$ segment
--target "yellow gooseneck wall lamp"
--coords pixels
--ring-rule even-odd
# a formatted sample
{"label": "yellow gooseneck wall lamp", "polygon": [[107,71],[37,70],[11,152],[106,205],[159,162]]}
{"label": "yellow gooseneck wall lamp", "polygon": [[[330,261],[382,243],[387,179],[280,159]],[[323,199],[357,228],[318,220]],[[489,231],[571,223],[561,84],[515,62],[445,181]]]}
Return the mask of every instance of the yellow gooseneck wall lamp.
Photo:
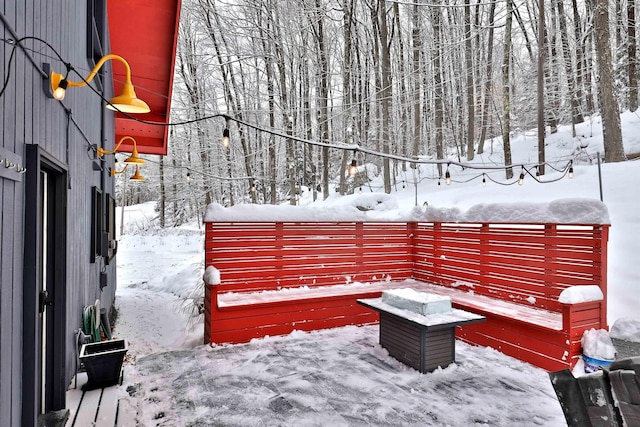
{"label": "yellow gooseneck wall lamp", "polygon": [[126,77],[121,94],[111,99],[106,107],[111,110],[118,111],[125,113],[147,113],[151,111],[147,104],[136,96],[134,88],[131,82],[131,72],[130,67],[126,60],[119,55],[109,54],[101,58],[84,81],[78,82],[68,81],[66,77],[61,74],[51,71],[50,78],[51,90],[55,99],[61,101],[64,99],[67,87],[79,87],[84,86],[91,82],[99,70],[107,60],[117,60],[124,64],[126,72]]}
{"label": "yellow gooseneck wall lamp", "polygon": [[130,164],[135,164],[136,168],[134,175],[130,179],[134,181],[144,181],[144,177],[140,174],[139,170],[139,166],[146,163],[144,159],[140,158],[137,148],[137,144],[135,139],[129,136],[123,136],[118,142],[112,151],[103,150],[105,149],[98,147],[97,150],[97,156],[101,157],[105,155],[115,154],[118,150],[123,141],[128,140],[132,141],[133,145],[133,149],[130,157],[124,160],[125,166],[121,171],[116,171],[115,169],[111,169],[111,176],[124,173],[127,169]]}
{"label": "yellow gooseneck wall lamp", "polygon": [[107,151],[102,148],[98,147],[97,150],[97,156],[101,157],[105,155],[115,154],[118,150],[123,141],[128,140],[132,141],[133,145],[133,149],[131,153],[131,156],[124,160],[125,163],[130,164],[145,164],[145,160],[140,158],[138,153],[136,140],[132,137],[128,136],[123,136],[118,142],[115,147],[112,151]]}

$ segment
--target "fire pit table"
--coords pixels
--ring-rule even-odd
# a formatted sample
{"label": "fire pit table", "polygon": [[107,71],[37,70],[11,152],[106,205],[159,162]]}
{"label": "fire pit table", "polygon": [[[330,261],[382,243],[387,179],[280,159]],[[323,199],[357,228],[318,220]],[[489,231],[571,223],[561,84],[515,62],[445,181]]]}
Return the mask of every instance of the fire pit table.
{"label": "fire pit table", "polygon": [[455,328],[459,325],[481,322],[486,320],[484,316],[451,307],[451,301],[449,297],[418,292],[410,289],[397,289],[389,291],[384,291],[381,298],[356,300],[358,303],[380,313],[380,345],[387,350],[391,356],[422,373],[428,373],[439,367],[445,367],[455,361]]}

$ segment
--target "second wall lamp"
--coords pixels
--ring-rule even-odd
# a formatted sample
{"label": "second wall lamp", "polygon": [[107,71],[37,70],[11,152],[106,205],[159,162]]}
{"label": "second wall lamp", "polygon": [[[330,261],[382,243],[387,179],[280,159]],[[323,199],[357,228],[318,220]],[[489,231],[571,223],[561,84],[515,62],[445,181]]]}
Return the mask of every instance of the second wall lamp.
{"label": "second wall lamp", "polygon": [[123,136],[117,143],[112,151],[108,151],[100,147],[97,148],[97,156],[101,157],[105,155],[115,154],[118,150],[121,144],[126,140],[130,140],[133,144],[133,149],[131,153],[131,156],[124,160],[125,163],[130,164],[145,164],[145,160],[139,157],[136,140],[132,137],[128,136]]}
{"label": "second wall lamp", "polygon": [[[140,174],[139,170],[139,166],[137,163],[136,166],[135,172],[130,178],[130,180],[135,181],[145,181],[144,177]],[[112,168],[110,172],[111,176],[114,176],[119,174],[123,174],[127,169],[129,165],[130,164],[126,164],[122,170],[118,171]]]}
{"label": "second wall lamp", "polygon": [[97,148],[97,156],[101,157],[105,155],[115,154],[118,150],[123,141],[128,140],[132,141],[133,145],[133,149],[131,153],[131,156],[124,160],[125,166],[121,171],[116,171],[115,169],[111,169],[111,176],[124,173],[130,164],[135,164],[136,168],[134,175],[130,179],[134,181],[145,181],[139,171],[139,165],[146,163],[144,159],[140,158],[137,148],[137,144],[135,139],[129,136],[123,136],[118,142],[112,151],[108,151],[100,147]]}
{"label": "second wall lamp", "polygon": [[147,113],[151,111],[149,106],[142,100],[137,97],[133,86],[131,82],[131,72],[130,67],[126,60],[119,55],[109,54],[100,59],[87,77],[87,78],[80,82],[74,82],[67,79],[71,66],[67,63],[67,75],[64,76],[51,70],[50,77],[50,81],[51,91],[54,98],[61,101],[65,96],[68,87],[79,87],[84,86],[91,82],[99,70],[107,60],[118,60],[124,65],[126,72],[126,79],[123,85],[122,92],[119,96],[112,98],[106,106],[109,109],[126,113]]}

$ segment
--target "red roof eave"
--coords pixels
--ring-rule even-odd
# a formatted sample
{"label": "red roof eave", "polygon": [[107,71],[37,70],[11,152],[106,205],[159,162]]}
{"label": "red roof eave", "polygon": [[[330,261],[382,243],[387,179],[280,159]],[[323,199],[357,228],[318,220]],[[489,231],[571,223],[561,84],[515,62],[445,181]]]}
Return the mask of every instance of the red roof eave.
{"label": "red roof eave", "polygon": [[[142,123],[116,112],[115,127],[115,143],[125,136],[133,137],[136,141],[138,151],[142,154],[151,154],[166,155],[168,150],[168,128],[178,34],[181,0],[128,0],[128,1],[108,1],[108,21],[110,36],[111,53],[122,56],[130,66],[132,83],[135,88],[137,97],[145,101],[151,108],[151,113],[135,115],[135,117],[154,124]],[[125,78],[125,68],[116,61],[112,61],[113,73],[114,94],[120,94]],[[131,152],[133,147],[127,139],[120,147],[118,151]]]}

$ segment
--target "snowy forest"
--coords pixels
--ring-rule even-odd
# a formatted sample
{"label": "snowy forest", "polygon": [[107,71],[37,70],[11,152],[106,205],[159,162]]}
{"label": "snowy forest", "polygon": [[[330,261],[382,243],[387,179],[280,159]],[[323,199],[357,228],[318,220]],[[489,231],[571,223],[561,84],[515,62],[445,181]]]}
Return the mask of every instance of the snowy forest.
{"label": "snowy forest", "polygon": [[200,215],[212,200],[227,206],[242,203],[296,203],[300,192],[309,191],[319,201],[333,193],[348,194],[375,175],[380,177],[388,194],[399,171],[431,163],[441,178],[448,163],[464,166],[492,146],[487,142],[496,139],[504,152],[504,179],[513,178],[510,140],[521,131],[538,129],[538,160],[533,166],[539,176],[558,159],[545,158],[544,135],[555,132],[559,124],[578,124],[600,114],[604,128],[604,162],[624,161],[619,112],[638,109],[635,0],[342,0],[183,0],[172,102],[168,156],[146,156],[145,182],[132,184],[119,177],[118,188],[122,206],[157,199],[161,226],[173,226]]}

